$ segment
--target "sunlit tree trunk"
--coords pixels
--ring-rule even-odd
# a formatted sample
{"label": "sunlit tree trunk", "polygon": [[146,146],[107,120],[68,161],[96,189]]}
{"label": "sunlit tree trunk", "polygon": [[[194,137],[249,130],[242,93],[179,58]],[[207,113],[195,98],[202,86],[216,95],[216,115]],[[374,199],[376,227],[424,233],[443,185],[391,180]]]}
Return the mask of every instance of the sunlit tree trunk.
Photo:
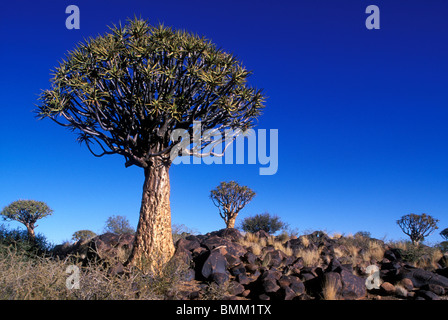
{"label": "sunlit tree trunk", "polygon": [[35,234],[34,227],[29,224],[26,224],[27,231],[29,240],[32,242],[35,242]]}
{"label": "sunlit tree trunk", "polygon": [[235,223],[237,215],[236,214],[234,215],[227,220],[226,227],[229,228],[233,228],[235,227]]}
{"label": "sunlit tree trunk", "polygon": [[137,267],[145,271],[156,271],[157,267],[163,266],[174,254],[174,248],[172,236],[171,223],[170,198],[169,163],[164,162],[157,157],[154,157],[150,165],[144,169],[145,176],[139,222],[137,228],[133,249],[129,259],[128,263]]}

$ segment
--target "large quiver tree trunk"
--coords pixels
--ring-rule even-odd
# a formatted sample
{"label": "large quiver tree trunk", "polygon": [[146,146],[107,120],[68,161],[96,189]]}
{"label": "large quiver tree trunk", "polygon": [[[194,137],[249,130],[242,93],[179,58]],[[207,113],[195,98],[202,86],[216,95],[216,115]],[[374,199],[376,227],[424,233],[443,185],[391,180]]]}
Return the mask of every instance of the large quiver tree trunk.
{"label": "large quiver tree trunk", "polygon": [[144,271],[154,271],[154,266],[163,266],[174,255],[174,246],[172,237],[171,222],[170,200],[169,161],[163,161],[158,157],[154,157],[152,161],[144,170],[145,176],[139,221],[135,238],[133,249],[127,264],[135,266]]}

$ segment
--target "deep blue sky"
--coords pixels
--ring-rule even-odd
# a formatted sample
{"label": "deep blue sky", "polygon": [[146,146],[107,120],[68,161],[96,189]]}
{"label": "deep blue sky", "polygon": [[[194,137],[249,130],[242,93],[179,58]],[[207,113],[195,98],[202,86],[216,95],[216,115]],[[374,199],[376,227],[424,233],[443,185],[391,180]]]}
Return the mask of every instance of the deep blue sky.
{"label": "deep blue sky", "polygon": [[[139,167],[124,168],[124,159],[117,155],[97,159],[77,143],[73,134],[49,120],[37,121],[32,113],[40,90],[49,87],[50,71],[65,54],[86,37],[106,33],[107,26],[137,15],[155,24],[159,22],[203,35],[228,52],[234,53],[252,73],[249,84],[263,89],[269,98],[257,128],[279,129],[279,170],[274,176],[258,176],[259,165],[178,165],[170,168],[172,221],[203,233],[225,227],[209,197],[209,191],[222,181],[235,179],[255,190],[258,196],[240,213],[239,219],[266,211],[278,215],[294,229],[347,233],[369,230],[375,238],[405,239],[395,221],[405,214],[426,212],[439,219],[441,229],[448,227],[448,2],[444,0],[381,0],[211,1],[205,0],[177,1],[114,1],[110,0],[80,1],[26,1],[3,2],[0,17],[1,46],[0,111],[0,208],[19,198],[46,201],[54,210],[54,215],[41,221],[37,230],[56,243],[70,239],[74,231],[87,228],[100,233],[108,216],[125,214],[136,227],[142,191],[143,173]],[[381,9],[381,30],[367,30],[365,9],[372,3]],[[65,8],[71,4],[79,5],[81,13],[80,30],[67,30]],[[434,243],[442,240],[437,232],[427,240]]]}

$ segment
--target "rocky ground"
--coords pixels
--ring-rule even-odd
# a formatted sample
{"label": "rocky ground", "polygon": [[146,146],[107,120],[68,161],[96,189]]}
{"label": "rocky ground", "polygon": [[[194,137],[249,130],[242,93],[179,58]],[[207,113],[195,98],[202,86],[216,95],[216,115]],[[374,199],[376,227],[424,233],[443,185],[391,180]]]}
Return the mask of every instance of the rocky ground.
{"label": "rocky ground", "polygon": [[[182,278],[178,285],[167,298],[187,300],[203,299],[260,300],[362,300],[371,299],[438,300],[448,298],[448,258],[447,253],[425,268],[416,267],[407,261],[401,249],[389,246],[376,239],[364,239],[363,246],[355,247],[339,239],[332,238],[322,232],[318,232],[292,239],[275,238],[262,232],[252,236],[252,243],[236,229],[225,229],[203,235],[189,235],[176,242],[175,261],[183,266]],[[112,234],[104,234],[84,243],[79,243],[69,248],[58,247],[55,252],[61,256],[76,252],[81,259],[87,260],[107,256],[118,256],[130,251],[133,239],[132,235],[119,236]],[[120,262],[110,266],[110,274],[122,274],[126,270]]]}

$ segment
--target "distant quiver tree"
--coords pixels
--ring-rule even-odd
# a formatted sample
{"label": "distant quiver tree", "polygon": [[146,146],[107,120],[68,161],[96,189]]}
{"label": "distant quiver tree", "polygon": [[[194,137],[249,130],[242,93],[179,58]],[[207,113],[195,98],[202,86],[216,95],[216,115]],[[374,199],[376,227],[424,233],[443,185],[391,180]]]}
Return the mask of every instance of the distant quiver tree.
{"label": "distant quiver tree", "polygon": [[214,204],[218,209],[221,217],[226,224],[226,228],[234,228],[236,219],[239,212],[252,200],[256,193],[248,187],[240,185],[235,181],[230,181],[228,182],[222,182],[214,189],[210,193],[210,197]]}
{"label": "distant quiver tree", "polygon": [[13,202],[4,208],[0,213],[3,217],[5,221],[16,221],[22,223],[26,228],[28,233],[28,237],[31,242],[35,242],[36,237],[34,229],[37,227],[36,222],[41,219],[52,214],[53,210],[43,201],[29,200],[18,200]]}
{"label": "distant quiver tree", "polygon": [[439,220],[436,219],[431,216],[424,213],[420,215],[415,214],[411,213],[402,217],[401,219],[397,220],[397,223],[403,232],[410,237],[410,239],[414,245],[418,245],[422,241],[434,231],[438,229],[437,224]]}

